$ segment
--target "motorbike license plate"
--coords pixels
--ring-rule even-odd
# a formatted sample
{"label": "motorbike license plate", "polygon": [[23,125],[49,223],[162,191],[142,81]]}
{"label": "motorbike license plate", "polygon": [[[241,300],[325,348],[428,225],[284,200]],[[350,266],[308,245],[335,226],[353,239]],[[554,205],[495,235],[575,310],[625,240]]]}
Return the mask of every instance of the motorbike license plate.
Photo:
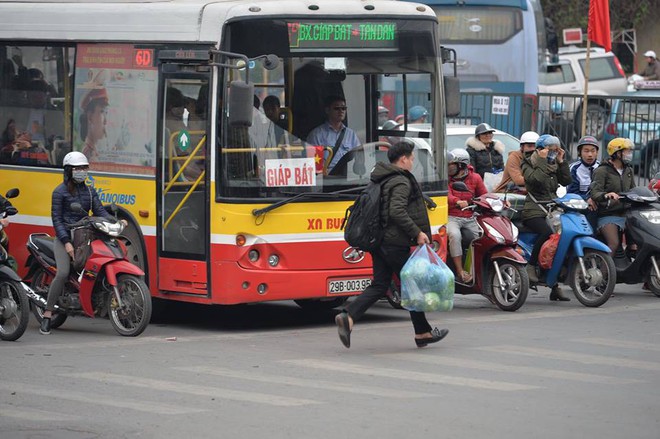
{"label": "motorbike license plate", "polygon": [[350,279],[333,279],[328,281],[328,293],[333,294],[354,293],[361,292],[372,283],[372,278],[352,278]]}

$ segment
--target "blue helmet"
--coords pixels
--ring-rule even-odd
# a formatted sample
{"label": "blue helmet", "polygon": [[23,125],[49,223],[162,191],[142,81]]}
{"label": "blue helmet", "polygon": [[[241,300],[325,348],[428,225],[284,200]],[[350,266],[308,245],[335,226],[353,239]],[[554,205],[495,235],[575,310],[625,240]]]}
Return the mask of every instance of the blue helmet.
{"label": "blue helmet", "polygon": [[557,115],[562,114],[563,110],[564,110],[564,106],[562,102],[556,100],[554,101],[553,101],[550,107],[550,110],[552,114],[556,114]]}
{"label": "blue helmet", "polygon": [[428,115],[429,114],[427,110],[422,106],[418,105],[411,107],[408,114],[409,116],[409,120],[416,120]]}
{"label": "blue helmet", "polygon": [[548,134],[544,134],[540,136],[536,142],[536,148],[539,149],[545,148],[551,145],[561,145],[560,139],[556,137]]}

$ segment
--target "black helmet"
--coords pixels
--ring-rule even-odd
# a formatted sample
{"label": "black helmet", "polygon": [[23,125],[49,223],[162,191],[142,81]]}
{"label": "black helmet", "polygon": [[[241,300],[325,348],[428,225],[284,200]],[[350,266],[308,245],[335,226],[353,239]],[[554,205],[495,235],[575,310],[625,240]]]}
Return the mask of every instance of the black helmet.
{"label": "black helmet", "polygon": [[491,126],[486,123],[480,123],[475,129],[475,136],[478,136],[482,134],[495,132],[495,130]]}
{"label": "black helmet", "polygon": [[583,136],[578,142],[577,146],[578,154],[580,154],[583,145],[590,145],[596,147],[597,151],[599,149],[599,145],[597,140],[595,137],[587,135],[588,136]]}

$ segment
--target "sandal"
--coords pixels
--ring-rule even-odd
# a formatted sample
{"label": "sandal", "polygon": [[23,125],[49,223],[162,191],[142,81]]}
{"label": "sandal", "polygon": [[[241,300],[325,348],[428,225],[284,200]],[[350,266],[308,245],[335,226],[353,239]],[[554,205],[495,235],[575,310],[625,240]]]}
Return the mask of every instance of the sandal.
{"label": "sandal", "polygon": [[462,283],[471,283],[472,281],[472,275],[469,273],[464,271],[464,272],[461,273],[460,278]]}

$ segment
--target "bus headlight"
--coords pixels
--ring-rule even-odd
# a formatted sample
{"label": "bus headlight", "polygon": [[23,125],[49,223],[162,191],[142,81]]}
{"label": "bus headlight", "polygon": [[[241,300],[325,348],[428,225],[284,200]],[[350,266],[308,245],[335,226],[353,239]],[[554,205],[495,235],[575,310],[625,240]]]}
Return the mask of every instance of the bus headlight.
{"label": "bus headlight", "polygon": [[279,260],[280,260],[279,256],[275,254],[271,254],[268,259],[268,263],[271,267],[275,267],[279,264]]}
{"label": "bus headlight", "polygon": [[260,255],[258,250],[253,249],[249,251],[248,256],[249,260],[254,263],[255,262],[259,259]]}

